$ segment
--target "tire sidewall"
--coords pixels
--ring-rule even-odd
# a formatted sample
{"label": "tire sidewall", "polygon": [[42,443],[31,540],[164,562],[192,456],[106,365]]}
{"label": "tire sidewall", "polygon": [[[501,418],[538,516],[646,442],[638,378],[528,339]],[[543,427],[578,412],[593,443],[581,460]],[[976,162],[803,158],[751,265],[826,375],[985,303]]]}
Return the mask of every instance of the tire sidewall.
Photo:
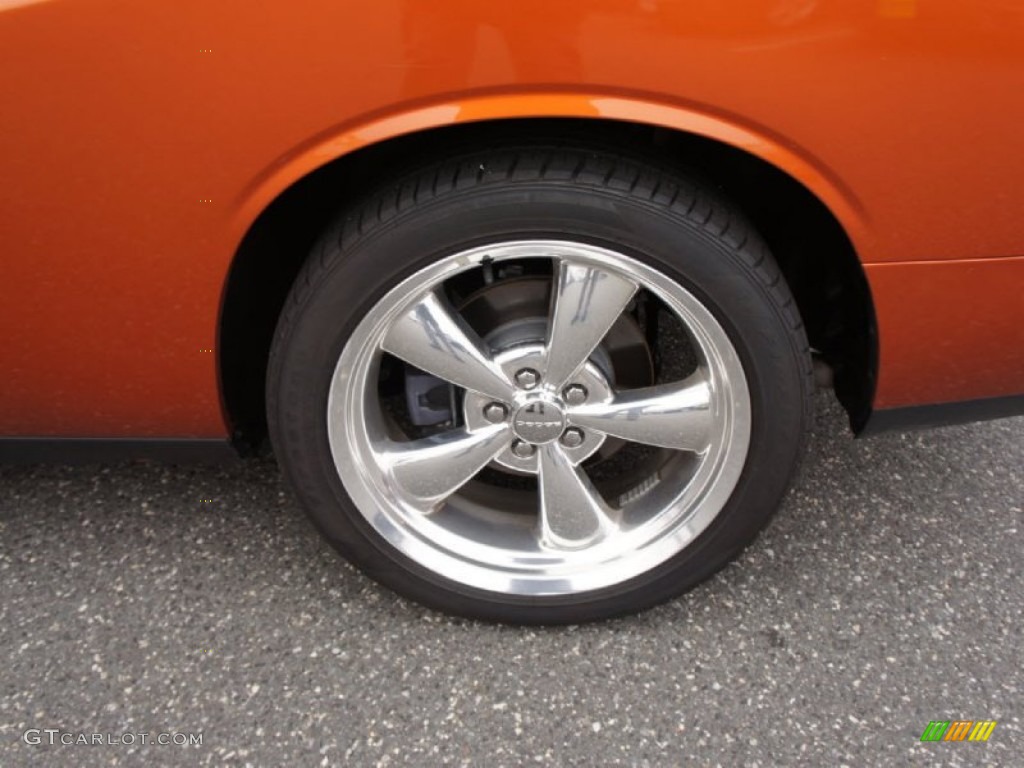
{"label": "tire sidewall", "polygon": [[[806,425],[807,354],[781,305],[776,285],[768,284],[755,256],[760,246],[745,248],[681,212],[613,190],[583,190],[572,184],[538,182],[478,187],[411,207],[342,242],[352,222],[344,222],[317,247],[325,265],[308,271],[287,323],[278,328],[268,379],[270,432],[280,463],[319,529],[331,543],[378,581],[434,607],[459,614],[502,621],[549,623],[574,622],[631,612],[674,596],[708,578],[753,539],[777,508],[800,454]],[[745,467],[729,500],[709,526],[684,550],[638,577],[594,592],[540,598],[487,592],[448,580],[410,560],[384,541],[349,499],[331,457],[326,418],[329,386],[344,345],[371,306],[400,281],[445,256],[489,243],[533,239],[576,241],[607,248],[644,262],[684,287],[707,307],[726,331],[743,364],[751,400],[752,429]]]}

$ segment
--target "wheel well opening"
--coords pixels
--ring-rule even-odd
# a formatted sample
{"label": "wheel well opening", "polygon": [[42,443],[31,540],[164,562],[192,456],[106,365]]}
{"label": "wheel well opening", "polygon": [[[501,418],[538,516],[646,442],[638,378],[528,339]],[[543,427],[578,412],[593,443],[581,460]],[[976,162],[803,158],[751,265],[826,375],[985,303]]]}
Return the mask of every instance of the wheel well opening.
{"label": "wheel well opening", "polygon": [[549,119],[533,118],[451,126],[389,140],[338,159],[290,186],[258,217],[242,241],[229,272],[221,314],[218,347],[222,397],[235,442],[242,450],[262,445],[266,440],[265,385],[267,363],[277,321],[295,278],[318,236],[338,212],[376,187],[404,173],[410,167],[475,147],[499,146],[530,141],[606,146],[613,152],[625,147],[652,163],[694,172],[734,201],[766,239],[794,295],[814,350],[833,370],[836,395],[849,414],[852,429],[859,431],[869,417],[878,361],[874,315],[868,284],[850,241],[830,211],[805,187],[778,169],[742,151],[705,138],[641,124],[587,119]]}

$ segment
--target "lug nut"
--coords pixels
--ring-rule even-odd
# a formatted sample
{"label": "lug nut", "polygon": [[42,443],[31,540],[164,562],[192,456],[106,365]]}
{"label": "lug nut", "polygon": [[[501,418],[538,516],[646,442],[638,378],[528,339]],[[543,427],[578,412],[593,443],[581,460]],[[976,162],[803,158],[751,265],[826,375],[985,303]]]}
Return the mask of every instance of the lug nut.
{"label": "lug nut", "polygon": [[523,459],[527,459],[533,456],[536,451],[536,446],[521,440],[517,440],[512,444],[511,449],[512,453],[517,457]]}
{"label": "lug nut", "polygon": [[561,438],[561,441],[563,445],[569,448],[578,448],[584,441],[584,434],[582,430],[574,427],[571,427],[565,430]]}
{"label": "lug nut", "polygon": [[571,384],[563,390],[563,397],[566,403],[570,405],[581,405],[587,400],[588,392],[584,386],[579,384]]}
{"label": "lug nut", "polygon": [[540,378],[539,374],[535,370],[528,368],[524,368],[516,373],[514,378],[517,386],[523,389],[533,389],[538,385]]}
{"label": "lug nut", "polygon": [[486,420],[491,423],[496,424],[503,422],[506,418],[509,410],[501,403],[493,402],[486,405],[483,409],[483,414]]}

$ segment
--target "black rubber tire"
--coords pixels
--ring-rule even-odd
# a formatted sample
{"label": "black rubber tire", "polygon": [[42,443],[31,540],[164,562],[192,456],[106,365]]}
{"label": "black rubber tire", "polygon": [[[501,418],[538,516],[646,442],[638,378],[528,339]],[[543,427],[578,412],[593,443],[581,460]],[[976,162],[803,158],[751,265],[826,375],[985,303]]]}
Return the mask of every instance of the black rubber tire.
{"label": "black rubber tire", "polygon": [[[285,473],[317,527],[342,554],[375,580],[414,600],[453,614],[512,623],[575,623],[635,612],[679,595],[714,574],[752,540],[776,510],[798,462],[810,422],[812,367],[807,339],[793,298],[765,244],[736,210],[702,185],[643,161],[596,151],[548,146],[474,152],[426,167],[375,193],[342,216],[318,243],[293,287],[276,331],[268,371],[268,416],[273,447]],[[752,404],[752,435],[746,464],[733,495],[712,524],[684,550],[652,570],[617,586],[570,596],[528,598],[481,591],[444,579],[400,554],[373,530],[346,494],[331,458],[325,418],[329,383],[344,344],[369,307],[400,280],[442,256],[490,242],[534,238],[572,239],[610,248],[646,262],[686,287],[714,313],[739,353],[747,375]]]}

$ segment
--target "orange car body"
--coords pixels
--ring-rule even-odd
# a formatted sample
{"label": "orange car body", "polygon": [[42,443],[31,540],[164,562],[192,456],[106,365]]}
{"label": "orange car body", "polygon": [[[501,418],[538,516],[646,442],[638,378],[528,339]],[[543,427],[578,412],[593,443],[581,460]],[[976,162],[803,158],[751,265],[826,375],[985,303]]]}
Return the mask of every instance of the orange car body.
{"label": "orange car body", "polygon": [[117,3],[107,0],[0,0],[0,244],[4,256],[0,288],[0,436],[228,438],[232,431],[219,377],[221,309],[233,262],[253,222],[289,187],[318,169],[361,149],[401,136],[446,126],[521,118],[565,117],[647,124],[715,140],[762,159],[804,186],[834,215],[850,240],[868,281],[878,333],[874,410],[1022,395],[1024,386],[1024,4],[1011,0],[867,0],[854,4],[806,0],[520,0],[514,4],[469,0],[316,0],[252,3],[223,0]]}

